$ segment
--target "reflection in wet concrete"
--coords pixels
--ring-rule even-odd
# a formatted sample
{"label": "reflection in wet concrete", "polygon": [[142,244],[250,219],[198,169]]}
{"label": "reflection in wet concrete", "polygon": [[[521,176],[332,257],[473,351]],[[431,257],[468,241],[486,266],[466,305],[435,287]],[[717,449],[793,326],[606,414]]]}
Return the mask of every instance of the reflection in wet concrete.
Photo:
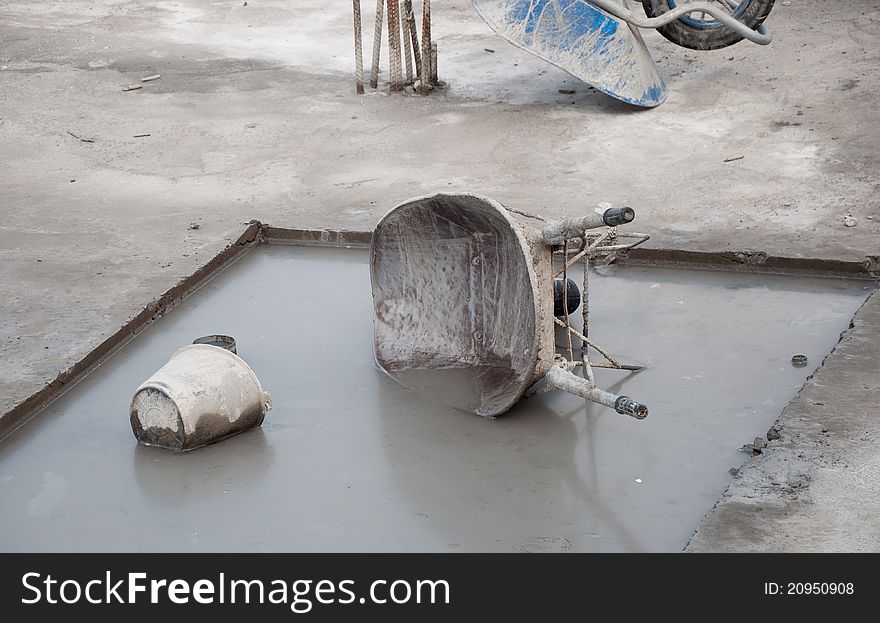
{"label": "reflection in wet concrete", "polygon": [[[158,322],[0,446],[0,551],[659,551],[680,549],[729,482],[728,470],[747,458],[736,448],[764,433],[830,348],[868,293],[861,282],[619,267],[604,270],[591,281],[591,336],[621,358],[648,366],[638,374],[597,371],[599,385],[640,398],[652,408],[649,418],[640,422],[559,392],[526,399],[495,421],[469,414],[405,389],[375,367],[371,347],[372,306],[365,251],[273,246],[255,249]],[[128,408],[134,389],[167,360],[169,354],[198,336],[217,333],[236,336],[239,351],[274,398],[263,427],[182,456],[136,445],[129,425]],[[793,353],[807,354],[810,366],[795,369],[790,360]]]}
{"label": "reflection in wet concrete", "polygon": [[141,492],[154,504],[176,509],[189,505],[194,506],[210,504],[221,496],[246,489],[264,477],[273,463],[274,451],[263,429],[255,428],[244,432],[221,443],[207,446],[198,451],[177,454],[155,447],[135,446],[132,455],[136,480]]}

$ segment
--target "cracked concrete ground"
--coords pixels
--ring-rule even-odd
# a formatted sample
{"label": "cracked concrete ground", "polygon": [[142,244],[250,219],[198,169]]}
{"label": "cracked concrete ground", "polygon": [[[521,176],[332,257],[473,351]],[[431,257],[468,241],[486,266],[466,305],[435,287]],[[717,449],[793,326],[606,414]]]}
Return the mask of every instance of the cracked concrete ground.
{"label": "cracked concrete ground", "polygon": [[[880,1],[803,0],[774,10],[768,22],[777,38],[769,48],[742,43],[727,50],[699,53],[675,47],[652,32],[646,35],[670,87],[670,99],[658,109],[640,112],[608,98],[497,38],[464,0],[450,0],[434,6],[435,33],[446,90],[426,98],[353,93],[350,8],[317,0],[180,1],[114,0],[35,0],[0,7],[0,414],[23,401],[93,349],[151,301],[215,255],[254,219],[280,226],[369,230],[386,210],[408,197],[444,189],[479,191],[512,206],[554,216],[578,214],[604,200],[638,209],[638,229],[651,233],[654,247],[709,251],[754,250],[782,256],[862,261],[880,253],[880,209],[877,147],[880,131],[876,93],[880,75]],[[140,78],[159,73],[160,80],[140,84]]]}

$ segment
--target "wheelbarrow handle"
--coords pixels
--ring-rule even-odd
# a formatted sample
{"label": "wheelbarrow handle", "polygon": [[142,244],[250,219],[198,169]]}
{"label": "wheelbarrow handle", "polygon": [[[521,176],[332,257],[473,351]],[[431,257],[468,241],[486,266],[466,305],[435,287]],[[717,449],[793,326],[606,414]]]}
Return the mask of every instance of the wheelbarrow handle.
{"label": "wheelbarrow handle", "polygon": [[542,229],[542,236],[547,244],[561,244],[564,240],[582,237],[587,230],[605,226],[615,226],[625,224],[634,220],[635,212],[632,208],[625,207],[621,208],[610,208],[601,213],[597,212],[585,216],[558,220],[547,220]]}
{"label": "wheelbarrow handle", "polygon": [[659,28],[687,14],[694,12],[699,12],[708,14],[741,36],[759,45],[768,45],[772,40],[772,34],[763,24],[754,30],[750,28],[717,6],[707,2],[689,2],[673,9],[657,17],[651,18],[637,14],[613,0],[588,0],[592,4],[619,19],[641,28]]}
{"label": "wheelbarrow handle", "polygon": [[570,371],[562,364],[555,364],[545,375],[546,382],[559,389],[586,399],[609,407],[621,414],[630,416],[640,420],[646,418],[648,414],[648,408],[626,396],[616,395],[596,387],[586,379],[576,375]]}

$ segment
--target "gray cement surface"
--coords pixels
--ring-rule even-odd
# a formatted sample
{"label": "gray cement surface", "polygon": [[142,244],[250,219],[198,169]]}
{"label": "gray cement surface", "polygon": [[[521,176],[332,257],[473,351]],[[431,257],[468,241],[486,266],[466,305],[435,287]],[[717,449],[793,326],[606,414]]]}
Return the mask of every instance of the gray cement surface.
{"label": "gray cement surface", "polygon": [[[38,0],[0,5],[0,368],[0,414],[23,401],[102,342],[149,302],[212,257],[253,218],[280,226],[370,229],[385,210],[411,196],[445,188],[481,192],[513,206],[553,215],[577,214],[603,200],[637,208],[640,229],[653,233],[654,246],[700,250],[756,250],[778,255],[859,260],[880,254],[878,188],[880,113],[875,98],[880,70],[880,10],[875,0],[844,2],[804,0],[775,8],[769,20],[777,39],[767,48],[742,43],[723,51],[698,53],[678,48],[650,32],[647,38],[671,87],[670,99],[657,110],[641,112],[612,101],[495,37],[465,0],[450,0],[435,8],[435,36],[440,48],[440,72],[449,89],[426,98],[354,94],[349,6],[312,0],[231,2],[65,1]],[[162,78],[130,92],[121,89],[157,72]],[[853,215],[856,227],[844,227],[845,215]]]}
{"label": "gray cement surface", "polygon": [[[106,550],[217,551],[679,551],[732,478],[727,471],[748,458],[736,449],[757,430],[766,430],[813,369],[792,367],[791,350],[800,348],[817,366],[866,296],[863,282],[633,267],[612,267],[592,276],[591,336],[623,360],[647,365],[639,374],[597,370],[599,385],[647,402],[652,414],[642,422],[561,392],[523,400],[495,421],[445,406],[460,399],[461,386],[447,381],[443,398],[406,390],[376,367],[371,350],[373,313],[367,251],[270,245],[256,248],[147,329],[28,424],[0,443],[0,551]],[[271,394],[273,406],[261,428],[184,455],[136,446],[127,411],[135,389],[178,349],[202,334],[217,332],[235,336],[238,350]],[[766,307],[786,311],[763,321]]]}
{"label": "gray cement surface", "polygon": [[880,404],[880,348],[880,298],[875,293],[867,301],[838,345],[778,419],[781,437],[770,442],[761,456],[745,465],[687,545],[687,551],[698,552],[837,552],[841,551],[880,552],[880,520],[877,509],[880,486],[880,457],[877,451],[880,435],[878,408]]}

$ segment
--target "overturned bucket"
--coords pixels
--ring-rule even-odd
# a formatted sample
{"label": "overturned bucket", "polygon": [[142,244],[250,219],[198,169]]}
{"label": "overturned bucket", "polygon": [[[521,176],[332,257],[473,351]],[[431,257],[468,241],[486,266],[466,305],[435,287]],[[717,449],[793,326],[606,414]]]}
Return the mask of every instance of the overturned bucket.
{"label": "overturned bucket", "polygon": [[267,411],[272,407],[270,394],[264,391],[256,375],[240,357],[224,348],[203,344],[182,347],[172,355],[168,362],[138,388],[131,402],[130,417],[132,429],[139,443],[173,450],[179,452],[190,450],[221,440],[261,424]]}

